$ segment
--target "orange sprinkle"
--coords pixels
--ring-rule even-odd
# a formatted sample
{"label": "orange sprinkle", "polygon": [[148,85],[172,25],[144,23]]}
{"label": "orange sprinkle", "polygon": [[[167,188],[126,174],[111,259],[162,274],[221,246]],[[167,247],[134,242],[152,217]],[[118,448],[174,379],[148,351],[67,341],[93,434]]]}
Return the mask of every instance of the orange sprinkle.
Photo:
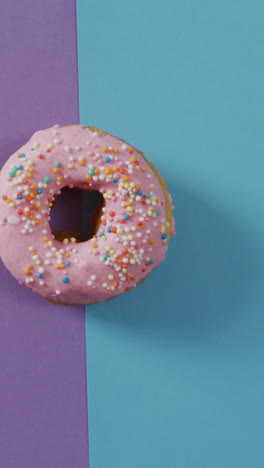
{"label": "orange sprinkle", "polygon": [[155,242],[156,241],[152,238],[149,239],[149,244],[154,244]]}
{"label": "orange sprinkle", "polygon": [[60,176],[59,176],[55,179],[59,182],[63,181],[62,180],[62,177]]}
{"label": "orange sprinkle", "polygon": [[109,148],[107,147],[103,147],[103,152],[108,152]]}
{"label": "orange sprinkle", "polygon": [[136,162],[137,160],[138,159],[134,156],[130,158],[131,162]]}
{"label": "orange sprinkle", "polygon": [[108,175],[112,174],[112,169],[110,168],[105,168],[104,172],[106,172],[104,173]]}
{"label": "orange sprinkle", "polygon": [[146,170],[146,167],[143,167],[141,168],[142,172],[146,172],[147,168]]}
{"label": "orange sprinkle", "polygon": [[53,172],[56,173],[60,172],[59,171],[58,168],[53,168]]}
{"label": "orange sprinkle", "polygon": [[87,175],[85,176],[87,180],[92,180],[92,176],[91,175]]}
{"label": "orange sprinkle", "polygon": [[119,170],[119,168],[118,167],[114,167],[113,170],[114,172],[118,172]]}
{"label": "orange sprinkle", "polygon": [[130,179],[130,177],[129,176],[125,176],[123,179],[124,182],[128,182]]}
{"label": "orange sprinkle", "polygon": [[94,174],[96,174],[96,175],[100,173],[100,170],[98,169],[94,169]]}
{"label": "orange sprinkle", "polygon": [[119,149],[118,148],[114,148],[113,152],[114,150],[114,153],[119,153]]}
{"label": "orange sprinkle", "polygon": [[90,245],[94,248],[97,248],[97,243],[93,242],[95,243],[93,243]]}

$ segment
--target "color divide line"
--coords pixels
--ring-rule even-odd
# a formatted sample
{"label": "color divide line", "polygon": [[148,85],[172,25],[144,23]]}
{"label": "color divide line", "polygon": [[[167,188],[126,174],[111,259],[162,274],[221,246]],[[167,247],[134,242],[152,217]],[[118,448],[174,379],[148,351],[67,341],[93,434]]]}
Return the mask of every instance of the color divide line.
{"label": "color divide line", "polygon": [[[87,468],[88,464],[86,379],[84,320],[83,307],[71,306],[56,306],[31,293],[17,284],[1,263],[0,268],[1,283],[0,324],[0,465],[15,468],[23,466],[42,468]],[[0,145],[0,165],[38,129],[50,127],[56,123],[63,124],[79,122],[76,41],[75,0],[69,0],[24,0],[14,0],[1,4],[0,27],[0,61],[3,69],[0,75],[1,124]]]}

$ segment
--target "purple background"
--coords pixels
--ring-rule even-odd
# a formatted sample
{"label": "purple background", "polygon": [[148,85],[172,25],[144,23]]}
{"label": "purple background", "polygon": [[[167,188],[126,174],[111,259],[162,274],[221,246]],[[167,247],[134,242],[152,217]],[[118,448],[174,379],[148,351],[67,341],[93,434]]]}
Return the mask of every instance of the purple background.
{"label": "purple background", "polygon": [[[57,306],[49,303],[18,285],[1,263],[0,268],[0,436],[0,466],[7,468],[82,468],[88,466],[88,450],[84,321],[84,308],[75,306]],[[65,124],[79,121],[76,52],[76,24],[74,0],[12,0],[8,2],[1,2],[0,13],[0,127],[0,165],[38,129],[48,127],[56,123]]]}

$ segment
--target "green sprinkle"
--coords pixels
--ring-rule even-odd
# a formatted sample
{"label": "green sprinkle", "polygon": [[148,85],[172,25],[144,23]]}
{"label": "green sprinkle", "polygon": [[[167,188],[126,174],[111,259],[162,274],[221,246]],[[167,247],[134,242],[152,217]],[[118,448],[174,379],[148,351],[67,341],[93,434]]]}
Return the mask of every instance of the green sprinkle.
{"label": "green sprinkle", "polygon": [[10,177],[14,177],[15,176],[15,172],[11,171],[10,170],[9,175]]}
{"label": "green sprinkle", "polygon": [[150,264],[154,264],[155,262],[154,258],[153,260],[152,258],[149,262]]}
{"label": "green sprinkle", "polygon": [[146,193],[146,197],[149,198],[151,197],[151,193],[147,192],[149,193]]}
{"label": "green sprinkle", "polygon": [[61,163],[60,162],[56,162],[55,165],[57,167],[61,167]]}
{"label": "green sprinkle", "polygon": [[44,182],[48,184],[49,183],[51,182],[51,178],[49,177],[45,177],[44,180]]}
{"label": "green sprinkle", "polygon": [[104,254],[103,257],[105,261],[109,256],[108,254]]}
{"label": "green sprinkle", "polygon": [[17,172],[18,170],[18,168],[17,167],[13,167],[12,170],[13,172]]}
{"label": "green sprinkle", "polygon": [[160,215],[160,211],[158,209],[156,212],[156,215]]}
{"label": "green sprinkle", "polygon": [[91,169],[88,171],[89,175],[94,175],[94,171],[95,170]]}

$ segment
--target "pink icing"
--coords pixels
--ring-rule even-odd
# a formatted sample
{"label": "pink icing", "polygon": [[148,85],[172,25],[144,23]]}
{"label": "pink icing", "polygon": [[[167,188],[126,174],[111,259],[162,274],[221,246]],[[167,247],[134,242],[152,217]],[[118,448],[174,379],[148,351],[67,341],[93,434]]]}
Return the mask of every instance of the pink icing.
{"label": "pink icing", "polygon": [[[10,157],[3,167],[0,176],[0,253],[3,262],[17,280],[45,298],[66,303],[89,303],[106,300],[133,287],[164,260],[167,249],[166,233],[174,232],[174,226],[169,226],[166,218],[164,194],[157,177],[139,153],[119,139],[109,135],[100,135],[80,125],[61,127],[57,126],[36,132],[29,141]],[[65,186],[70,184],[100,191],[105,199],[105,207],[101,219],[101,224],[95,237],[83,243],[63,243],[55,240],[49,225],[49,199],[54,197]]]}

